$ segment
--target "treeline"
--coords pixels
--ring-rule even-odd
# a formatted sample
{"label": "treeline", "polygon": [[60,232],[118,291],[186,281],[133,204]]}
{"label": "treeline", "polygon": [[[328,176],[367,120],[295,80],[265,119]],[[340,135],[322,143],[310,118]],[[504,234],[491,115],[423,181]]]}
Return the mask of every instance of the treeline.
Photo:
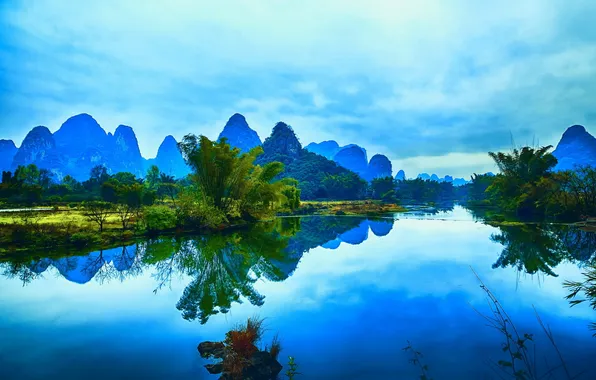
{"label": "treeline", "polygon": [[484,207],[495,208],[504,217],[512,216],[524,220],[534,219],[539,220],[546,219],[564,221],[575,221],[596,215],[596,169],[590,166],[577,166],[574,170],[560,171],[553,171],[558,161],[549,151],[553,146],[547,146],[538,148],[524,147],[520,149],[513,149],[511,153],[493,152],[488,153],[501,171],[495,177],[479,176],[473,176],[471,184],[467,185],[468,189],[467,205],[473,208]]}
{"label": "treeline", "polygon": [[[130,173],[118,173],[110,175],[103,166],[93,168],[89,179],[80,183],[69,177],[64,178],[61,183],[54,183],[49,173],[32,165],[18,168],[14,174],[5,172],[0,194],[11,202],[48,202],[71,221],[62,220],[40,223],[37,219],[40,213],[24,213],[19,220],[3,224],[0,240],[9,244],[47,246],[70,244],[75,245],[86,245],[110,234],[130,237],[143,234],[153,234],[173,230],[194,230],[204,228],[219,229],[228,226],[275,215],[279,211],[293,211],[300,206],[300,192],[296,187],[296,181],[290,178],[276,179],[285,168],[281,162],[272,162],[261,166],[253,163],[262,150],[260,146],[243,155],[238,148],[231,148],[225,140],[214,142],[203,136],[187,135],[178,146],[193,173],[180,181],[160,172],[155,165],[149,169],[143,180]],[[95,229],[91,230],[87,223],[71,222],[74,214],[84,217]],[[67,202],[72,211],[64,210],[59,202]]]}

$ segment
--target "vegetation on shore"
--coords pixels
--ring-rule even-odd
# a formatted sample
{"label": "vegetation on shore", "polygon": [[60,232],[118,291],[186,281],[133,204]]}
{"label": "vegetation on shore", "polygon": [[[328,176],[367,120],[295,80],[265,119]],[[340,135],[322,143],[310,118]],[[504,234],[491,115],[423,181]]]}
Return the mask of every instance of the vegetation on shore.
{"label": "vegetation on shore", "polygon": [[85,247],[95,245],[103,245],[147,235],[152,236],[166,232],[194,231],[207,229],[215,230],[243,224],[275,215],[279,211],[293,211],[300,206],[300,192],[296,187],[296,182],[290,178],[278,179],[285,166],[279,162],[272,162],[262,165],[254,165],[255,158],[262,153],[262,148],[258,147],[242,155],[239,149],[230,147],[225,140],[214,142],[203,136],[187,135],[179,146],[188,165],[193,169],[193,173],[180,182],[163,173],[156,167],[150,167],[145,179],[140,179],[129,173],[108,174],[104,167],[93,168],[89,181],[79,183],[70,178],[65,178],[60,185],[52,184],[48,171],[32,166],[18,168],[15,173],[5,172],[0,189],[0,195],[9,200],[22,199],[32,201],[31,197],[40,199],[44,189],[51,191],[63,190],[65,194],[60,200],[80,195],[86,196],[82,202],[72,202],[67,205],[54,199],[52,212],[48,214],[33,212],[8,213],[1,217],[0,250],[4,251],[61,246]]}

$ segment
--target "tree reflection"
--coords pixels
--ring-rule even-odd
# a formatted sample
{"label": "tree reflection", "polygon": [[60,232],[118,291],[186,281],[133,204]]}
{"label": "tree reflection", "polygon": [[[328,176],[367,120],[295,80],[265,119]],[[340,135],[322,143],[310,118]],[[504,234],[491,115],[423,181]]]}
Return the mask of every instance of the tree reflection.
{"label": "tree reflection", "polygon": [[500,243],[504,247],[497,261],[493,264],[493,268],[503,268],[511,266],[529,274],[542,273],[552,276],[558,276],[553,269],[563,261],[578,263],[582,265],[594,262],[596,258],[596,235],[570,226],[556,225],[546,225],[524,224],[512,226],[499,226],[500,233],[491,235],[491,240]]}
{"label": "tree reflection", "polygon": [[386,236],[393,227],[394,220],[390,218],[369,219],[358,217],[288,217],[254,225],[250,229],[224,234],[212,234],[200,236],[166,237],[149,240],[130,246],[98,251],[83,255],[65,255],[55,258],[42,258],[22,257],[18,260],[13,258],[0,263],[6,277],[20,279],[25,285],[39,277],[51,267],[72,283],[83,284],[95,279],[100,284],[115,280],[120,281],[140,275],[147,270],[155,281],[154,292],[170,287],[174,279],[189,281],[176,305],[185,320],[195,320],[206,323],[211,316],[229,311],[234,303],[241,303],[245,300],[256,306],[263,305],[265,297],[255,289],[255,284],[260,278],[275,282],[284,281],[293,273],[305,252],[330,242],[359,244],[367,239],[369,227],[376,236]]}

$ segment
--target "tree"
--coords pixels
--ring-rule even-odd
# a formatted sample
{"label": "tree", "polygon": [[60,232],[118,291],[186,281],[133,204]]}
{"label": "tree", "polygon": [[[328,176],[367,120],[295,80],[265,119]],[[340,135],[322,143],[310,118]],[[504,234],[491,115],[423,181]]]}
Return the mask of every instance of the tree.
{"label": "tree", "polygon": [[544,215],[544,209],[539,201],[542,192],[538,187],[539,182],[543,188],[546,183],[541,178],[550,178],[552,174],[551,170],[556,166],[557,160],[549,151],[553,146],[547,146],[539,148],[524,147],[520,150],[514,148],[511,153],[489,152],[489,156],[494,160],[501,172],[494,179],[492,183],[487,189],[493,201],[502,209],[509,212],[513,212],[520,217],[528,217]]}
{"label": "tree", "polygon": [[157,191],[160,183],[160,172],[159,168],[155,165],[152,165],[148,170],[146,174],[145,180],[145,184],[148,189],[153,191]]}
{"label": "tree", "polygon": [[90,182],[94,183],[95,184],[100,185],[107,181],[110,177],[110,176],[107,171],[107,168],[103,165],[98,165],[94,167],[93,167],[90,172]]}
{"label": "tree", "polygon": [[104,225],[112,211],[113,206],[111,203],[98,201],[94,201],[92,202],[86,202],[83,204],[84,208],[84,214],[87,218],[90,221],[98,224],[100,232],[103,232]]}
{"label": "tree", "polygon": [[[371,183],[372,197],[375,199],[392,199],[391,195],[395,196],[395,182],[392,176],[382,177],[373,179]],[[388,193],[393,192],[392,195]]]}
{"label": "tree", "polygon": [[281,180],[277,179],[284,169],[284,165],[279,162],[271,162],[263,166],[255,165],[254,161],[263,151],[261,147],[256,147],[247,153],[241,154],[239,149],[230,147],[225,138],[214,142],[203,136],[187,135],[178,145],[187,163],[193,171],[192,179],[196,184],[203,202],[214,207],[229,216],[234,208],[240,214],[245,216],[258,214],[262,212],[271,211],[275,206],[280,205],[286,200],[283,192],[289,186],[293,186],[294,182],[288,179]]}

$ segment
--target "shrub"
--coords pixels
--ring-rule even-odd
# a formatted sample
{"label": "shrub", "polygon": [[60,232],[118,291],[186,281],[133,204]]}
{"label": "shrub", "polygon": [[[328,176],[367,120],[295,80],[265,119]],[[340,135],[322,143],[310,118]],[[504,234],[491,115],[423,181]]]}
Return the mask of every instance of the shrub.
{"label": "shrub", "polygon": [[176,215],[175,211],[170,208],[166,206],[152,206],[145,209],[144,214],[144,219],[147,231],[147,232],[151,233],[155,233],[160,231],[173,229],[177,226],[177,222]]}

